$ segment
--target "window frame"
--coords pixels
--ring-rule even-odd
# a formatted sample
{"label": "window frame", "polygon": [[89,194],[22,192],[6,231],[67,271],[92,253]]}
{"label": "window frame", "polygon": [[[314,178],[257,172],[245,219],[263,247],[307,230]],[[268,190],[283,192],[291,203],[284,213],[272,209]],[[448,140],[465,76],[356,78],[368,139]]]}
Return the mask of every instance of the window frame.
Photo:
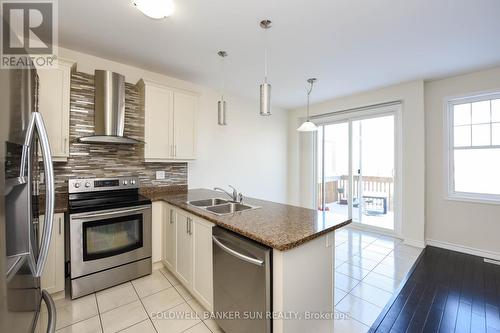
{"label": "window frame", "polygon": [[445,136],[444,140],[445,162],[445,199],[457,201],[500,205],[500,194],[493,194],[469,192],[463,192],[455,190],[454,154],[456,149],[466,150],[471,149],[500,148],[500,145],[475,146],[454,148],[454,106],[461,104],[478,102],[490,100],[500,99],[500,92],[496,90],[494,91],[484,92],[475,94],[471,94],[446,98],[444,102],[445,105],[444,110],[444,132]]}

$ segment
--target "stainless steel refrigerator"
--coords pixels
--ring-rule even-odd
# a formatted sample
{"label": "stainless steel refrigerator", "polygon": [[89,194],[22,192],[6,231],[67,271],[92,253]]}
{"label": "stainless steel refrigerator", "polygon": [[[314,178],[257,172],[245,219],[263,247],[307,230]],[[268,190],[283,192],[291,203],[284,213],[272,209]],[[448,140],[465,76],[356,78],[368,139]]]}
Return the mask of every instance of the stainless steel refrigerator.
{"label": "stainless steel refrigerator", "polygon": [[[18,333],[39,332],[55,332],[56,316],[54,303],[47,292],[40,289],[40,279],[48,253],[53,222],[54,202],[54,179],[50,148],[42,117],[38,111],[38,76],[35,69],[0,69],[0,236],[0,332]],[[42,174],[45,199],[44,215],[46,220],[42,231],[38,229],[39,215],[38,194]],[[46,305],[42,314],[47,320],[39,320],[43,301]]]}

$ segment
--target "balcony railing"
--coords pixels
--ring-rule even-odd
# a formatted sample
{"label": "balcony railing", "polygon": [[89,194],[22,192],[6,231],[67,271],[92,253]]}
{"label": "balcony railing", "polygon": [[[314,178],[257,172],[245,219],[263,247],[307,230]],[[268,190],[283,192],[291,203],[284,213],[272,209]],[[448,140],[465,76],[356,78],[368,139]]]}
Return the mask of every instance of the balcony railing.
{"label": "balcony railing", "polygon": [[[354,199],[353,203],[359,202],[359,193],[361,188],[365,200],[368,198],[382,198],[381,200],[385,201],[388,211],[393,211],[394,201],[393,203],[394,193],[394,181],[393,177],[362,176],[360,185],[360,176],[356,175],[352,177],[354,183],[352,196]],[[325,181],[325,201],[326,205],[334,203],[347,205],[348,201],[349,185],[349,176],[345,175],[331,177]],[[318,203],[322,203],[322,193],[323,195],[322,183],[318,183]]]}

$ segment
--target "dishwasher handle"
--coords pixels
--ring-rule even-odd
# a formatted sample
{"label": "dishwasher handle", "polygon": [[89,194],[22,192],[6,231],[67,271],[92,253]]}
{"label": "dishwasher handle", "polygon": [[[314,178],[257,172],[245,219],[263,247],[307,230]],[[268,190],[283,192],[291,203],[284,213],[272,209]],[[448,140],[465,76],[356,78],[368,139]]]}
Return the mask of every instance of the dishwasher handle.
{"label": "dishwasher handle", "polygon": [[212,236],[213,242],[217,245],[224,251],[229,254],[237,258],[252,264],[259,266],[263,266],[264,264],[264,260],[257,259],[240,253],[230,248],[222,243],[216,236]]}

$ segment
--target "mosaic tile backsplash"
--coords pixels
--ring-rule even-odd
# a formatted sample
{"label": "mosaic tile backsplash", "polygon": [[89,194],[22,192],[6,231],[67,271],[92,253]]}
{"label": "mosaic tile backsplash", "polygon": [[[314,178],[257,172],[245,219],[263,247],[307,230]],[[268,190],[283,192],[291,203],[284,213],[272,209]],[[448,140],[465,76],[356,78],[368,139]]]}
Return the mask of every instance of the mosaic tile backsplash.
{"label": "mosaic tile backsplash", "polygon": [[[187,186],[187,163],[144,163],[144,145],[91,144],[78,142],[78,138],[94,134],[94,76],[79,72],[73,72],[71,79],[70,140],[69,157],[67,162],[55,162],[54,168],[56,183],[56,192],[61,193],[67,193],[67,179],[81,177],[95,177],[138,176],[142,187],[183,186]],[[132,84],[126,82],[125,113],[125,136],[144,141],[144,114],[141,110],[139,90]],[[165,171],[167,177],[163,180],[155,180],[156,171]]]}

